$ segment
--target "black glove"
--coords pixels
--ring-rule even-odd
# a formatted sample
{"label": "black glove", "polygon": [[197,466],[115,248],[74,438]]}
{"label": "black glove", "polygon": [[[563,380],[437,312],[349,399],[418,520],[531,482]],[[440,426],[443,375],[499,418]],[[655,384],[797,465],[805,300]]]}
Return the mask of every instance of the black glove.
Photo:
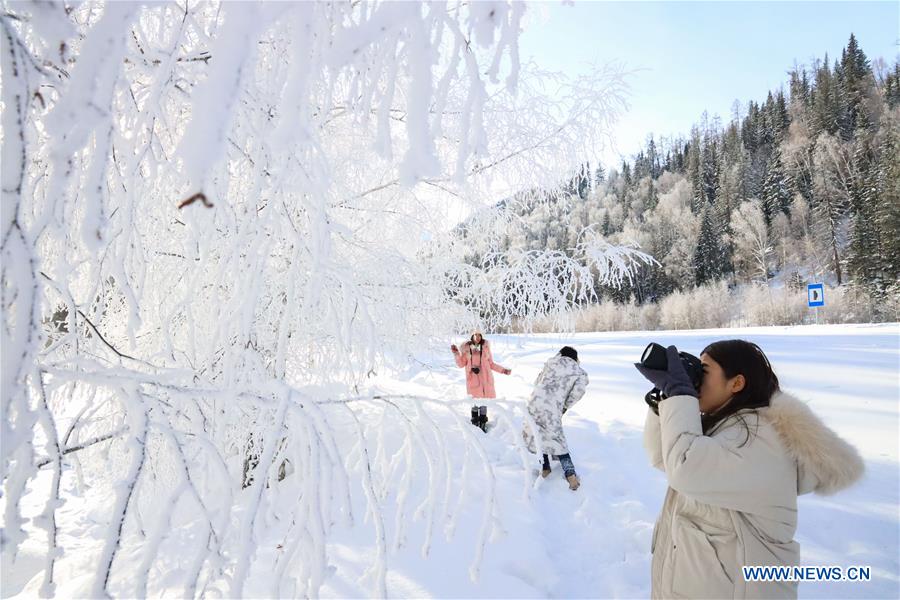
{"label": "black glove", "polygon": [[682,363],[676,346],[669,346],[666,351],[668,364],[666,370],[649,369],[638,363],[634,363],[637,370],[667,397],[686,395],[698,397],[698,392],[694,387]]}

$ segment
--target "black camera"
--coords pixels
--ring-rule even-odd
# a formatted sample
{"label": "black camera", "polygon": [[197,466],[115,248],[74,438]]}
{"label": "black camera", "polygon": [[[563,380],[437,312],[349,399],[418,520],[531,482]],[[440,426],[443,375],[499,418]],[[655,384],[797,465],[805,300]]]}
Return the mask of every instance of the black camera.
{"label": "black camera", "polygon": [[487,414],[487,406],[478,406],[476,405],[471,408],[471,423],[486,432],[488,419]]}
{"label": "black camera", "polygon": [[[668,361],[666,347],[656,343],[650,343],[644,351],[641,357],[640,364],[646,368],[664,371],[668,369]],[[678,352],[682,364],[693,386],[699,393],[703,377],[703,369],[701,360],[694,355],[684,352]],[[645,395],[645,400],[658,414],[658,403],[663,397],[661,391],[655,387]]]}
{"label": "black camera", "polygon": [[480,372],[480,368],[478,367],[472,367],[471,370],[471,372],[475,374],[479,374]]}

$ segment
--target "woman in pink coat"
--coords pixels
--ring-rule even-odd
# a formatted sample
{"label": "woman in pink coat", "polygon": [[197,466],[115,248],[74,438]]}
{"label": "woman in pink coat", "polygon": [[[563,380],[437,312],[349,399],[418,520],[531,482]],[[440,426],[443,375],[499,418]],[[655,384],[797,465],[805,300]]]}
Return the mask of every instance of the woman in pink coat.
{"label": "woman in pink coat", "polygon": [[496,398],[492,371],[509,375],[511,370],[494,363],[489,342],[483,338],[481,331],[476,329],[468,342],[464,343],[461,350],[455,345],[451,345],[451,349],[458,367],[466,369],[466,382],[468,395],[477,398]]}

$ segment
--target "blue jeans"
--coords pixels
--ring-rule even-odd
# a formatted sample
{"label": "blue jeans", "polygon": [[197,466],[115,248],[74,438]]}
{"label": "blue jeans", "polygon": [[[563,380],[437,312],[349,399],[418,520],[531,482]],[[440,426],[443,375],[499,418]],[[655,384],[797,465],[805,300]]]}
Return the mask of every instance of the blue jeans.
{"label": "blue jeans", "polygon": [[[575,470],[574,465],[569,453],[559,455],[553,457],[559,460],[564,471],[564,476],[567,477],[575,474]],[[551,470],[549,457],[547,454],[543,454],[543,463],[542,468],[545,470]]]}

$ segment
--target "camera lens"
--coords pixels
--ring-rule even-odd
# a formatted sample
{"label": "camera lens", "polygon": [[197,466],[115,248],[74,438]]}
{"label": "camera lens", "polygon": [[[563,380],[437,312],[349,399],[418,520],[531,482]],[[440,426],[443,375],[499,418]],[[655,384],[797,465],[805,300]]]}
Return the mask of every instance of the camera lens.
{"label": "camera lens", "polygon": [[651,343],[646,348],[641,357],[641,364],[647,368],[659,370],[666,370],[668,366],[667,354],[665,348],[659,344],[655,343]]}

